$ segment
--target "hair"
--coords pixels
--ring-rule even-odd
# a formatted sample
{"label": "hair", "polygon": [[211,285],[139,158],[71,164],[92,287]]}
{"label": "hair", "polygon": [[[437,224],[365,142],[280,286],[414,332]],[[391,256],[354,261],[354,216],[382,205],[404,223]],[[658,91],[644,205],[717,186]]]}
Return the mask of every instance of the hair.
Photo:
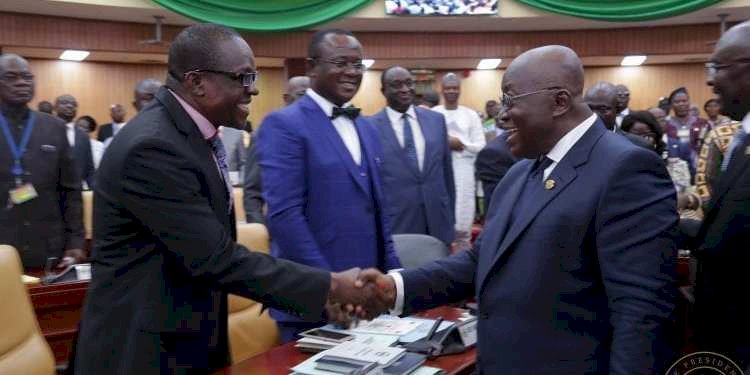
{"label": "hair", "polygon": [[204,23],[193,25],[184,29],[176,36],[169,49],[168,58],[168,71],[172,78],[181,81],[185,73],[198,69],[215,69],[220,70],[223,66],[223,55],[220,50],[221,43],[236,38],[243,38],[234,30],[220,25]]}
{"label": "hair", "polygon": [[675,96],[679,94],[684,94],[688,96],[690,95],[685,87],[679,87],[671,92],[668,98],[669,98],[669,102],[672,103],[674,99]]}
{"label": "hair", "polygon": [[648,126],[655,135],[655,151],[660,155],[662,154],[666,147],[662,139],[663,137],[663,131],[655,116],[648,111],[633,111],[623,118],[621,125],[621,129],[626,132],[630,132],[633,126],[636,122],[640,122]]}
{"label": "hair", "polygon": [[705,102],[703,108],[705,112],[706,108],[712,103],[719,104],[721,103],[715,98],[711,98]]}
{"label": "hair", "polygon": [[52,103],[48,101],[44,100],[45,101],[40,101],[37,106],[38,109],[43,112],[47,112],[41,110],[43,109],[51,111],[47,113],[51,113],[54,111],[54,107]]}
{"label": "hair", "polygon": [[335,28],[331,28],[329,29],[325,29],[318,31],[313,35],[308,47],[308,58],[316,58],[320,56],[320,47],[324,41],[327,36],[331,34],[336,35],[345,35],[349,36],[354,37],[353,33],[347,30]]}
{"label": "hair", "polygon": [[602,95],[602,94],[607,95],[616,95],[616,86],[609,82],[603,81],[598,81],[592,86],[587,90],[584,96],[584,100],[589,100],[595,96]]}
{"label": "hair", "polygon": [[164,84],[162,82],[154,78],[146,78],[136,83],[134,90],[134,92],[139,93],[144,93],[151,92],[152,87],[160,87]]}
{"label": "hair", "polygon": [[440,100],[439,95],[434,91],[429,90],[423,93],[421,100],[424,103],[426,103],[432,106],[435,106],[439,104]]}
{"label": "hair", "polygon": [[408,71],[408,69],[398,65],[392,65],[383,70],[381,75],[380,78],[381,86],[385,88],[386,82],[385,84],[386,76],[391,70],[398,68],[402,68]]}
{"label": "hair", "polygon": [[84,120],[88,122],[89,124],[89,132],[93,132],[97,129],[98,125],[94,118],[90,116],[86,115],[84,115],[75,120],[76,123],[80,120]]}

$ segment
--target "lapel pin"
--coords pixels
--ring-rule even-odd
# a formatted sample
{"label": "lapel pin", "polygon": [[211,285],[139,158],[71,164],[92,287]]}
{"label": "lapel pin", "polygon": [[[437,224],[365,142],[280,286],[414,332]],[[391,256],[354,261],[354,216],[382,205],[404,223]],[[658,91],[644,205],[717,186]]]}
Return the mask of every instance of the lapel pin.
{"label": "lapel pin", "polygon": [[547,190],[551,190],[555,187],[556,183],[555,180],[551,179],[547,179],[545,182],[545,189]]}

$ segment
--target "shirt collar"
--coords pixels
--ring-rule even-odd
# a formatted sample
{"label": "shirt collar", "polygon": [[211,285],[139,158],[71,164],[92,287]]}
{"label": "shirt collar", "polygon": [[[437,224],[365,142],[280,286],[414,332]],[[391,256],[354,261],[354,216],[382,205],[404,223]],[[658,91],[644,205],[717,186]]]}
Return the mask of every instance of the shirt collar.
{"label": "shirt collar", "polygon": [[745,116],[742,122],[742,127],[744,131],[746,134],[750,134],[750,112],[748,112]]}
{"label": "shirt collar", "polygon": [[386,106],[386,112],[390,119],[391,118],[399,118],[403,117],[404,113],[410,117],[412,119],[416,119],[416,115],[415,110],[413,105],[410,105],[406,111],[406,112],[402,113],[395,110],[389,106]]}
{"label": "shirt collar", "polygon": [[[333,109],[336,105],[320,95],[309,87],[306,91],[306,93],[323,111],[328,118],[332,116]],[[343,108],[350,106],[352,102],[346,102],[340,107]]]}
{"label": "shirt collar", "polygon": [[557,142],[550,152],[546,156],[554,162],[559,163],[569,151],[586,132],[597,121],[597,114],[593,114],[588,118],[586,119],[580,124],[571,130]]}
{"label": "shirt collar", "polygon": [[217,132],[217,128],[204,116],[197,110],[181,98],[181,97],[171,90],[169,91],[176,99],[192,120],[194,121],[204,138],[207,140],[215,136]]}

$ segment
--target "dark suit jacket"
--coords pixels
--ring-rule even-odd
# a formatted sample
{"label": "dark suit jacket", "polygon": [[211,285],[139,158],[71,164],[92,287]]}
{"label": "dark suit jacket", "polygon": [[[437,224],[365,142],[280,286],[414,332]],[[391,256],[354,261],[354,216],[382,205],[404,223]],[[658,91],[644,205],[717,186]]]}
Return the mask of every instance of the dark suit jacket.
{"label": "dark suit jacket", "polygon": [[[25,170],[38,195],[35,199],[22,204],[0,209],[0,243],[9,244],[17,248],[21,257],[24,267],[44,267],[47,257],[61,257],[65,249],[83,249],[84,235],[82,216],[82,202],[80,180],[66,135],[66,128],[62,121],[44,113],[33,111],[35,118],[35,125],[22,161]],[[8,194],[10,189],[15,188],[15,180],[10,172],[13,161],[6,141],[0,132],[0,201],[4,207],[9,201]]]}
{"label": "dark suit jacket", "polygon": [[[383,181],[383,190],[386,196],[387,208],[392,225],[393,234],[414,233],[430,235],[448,244],[453,241],[455,232],[455,186],[444,115],[433,111],[415,107],[415,111],[420,128],[425,139],[424,157],[422,170],[416,170],[409,165],[404,151],[397,139],[385,109],[370,118],[371,122],[377,127],[384,153],[382,173]],[[415,218],[414,215],[426,215],[427,233],[421,228],[415,228],[415,223],[425,222],[425,218]]]}
{"label": "dark suit jacket", "polygon": [[747,268],[750,263],[750,153],[750,137],[746,137],[744,144],[737,146],[726,171],[721,173],[698,237],[698,247],[694,254],[698,260],[698,269],[695,288],[695,337],[697,346],[701,349],[715,351],[726,355],[734,361],[743,362],[740,366],[744,368],[750,365],[750,306],[745,293],[747,274]]}
{"label": "dark suit jacket", "polygon": [[[272,255],[330,271],[338,271],[356,267],[376,267],[383,271],[401,267],[394,250],[381,185],[382,151],[376,130],[361,116],[356,119],[364,169],[357,165],[331,122],[318,105],[306,94],[294,103],[270,114],[264,119],[258,134],[257,151],[262,174],[263,194],[268,206],[267,221],[272,240]],[[277,321],[294,321],[293,317],[271,311]]]}
{"label": "dark suit jacket", "polygon": [[553,170],[548,179],[556,182],[552,188],[536,187],[525,211],[516,213],[516,221],[511,220],[513,207],[521,195],[534,161],[524,160],[514,165],[496,189],[483,232],[473,250],[462,252],[418,269],[403,271],[406,312],[443,304],[476,295],[478,302],[478,366],[482,374],[662,374],[671,359],[666,350],[665,324],[672,313],[676,294],[673,285],[676,256],[672,235],[678,220],[675,191],[661,160],[655,153],[634,146],[624,138],[611,133],[601,123],[590,128]]}
{"label": "dark suit jacket", "polygon": [[108,138],[113,136],[113,127],[112,123],[109,123],[99,126],[97,135],[97,139],[98,141],[103,142]]}
{"label": "dark suit jacket", "polygon": [[481,181],[483,186],[485,208],[489,207],[491,203],[491,198],[495,188],[509,170],[518,159],[512,155],[507,144],[507,134],[503,133],[489,141],[485,147],[478,153],[475,163],[475,172],[477,179]]}
{"label": "dark suit jacket", "polygon": [[94,177],[95,169],[94,165],[90,139],[87,133],[77,127],[74,127],[75,131],[75,144],[73,148],[73,153],[81,180],[86,182],[89,188],[93,188],[95,182]]}
{"label": "dark suit jacket", "polygon": [[178,369],[204,370],[226,366],[229,362],[227,327],[227,293],[237,294],[309,318],[320,318],[329,288],[330,278],[328,273],[248,250],[235,242],[236,231],[233,212],[229,209],[227,193],[209,146],[192,120],[165,87],[157,95],[157,103],[140,112],[111,143],[102,161],[100,180],[95,189],[94,206],[94,226],[93,275],[84,307],[75,363],[76,374],[138,374],[183,373]]}
{"label": "dark suit jacket", "polygon": [[249,223],[258,223],[265,224],[265,218],[263,212],[264,201],[262,195],[261,169],[258,163],[256,148],[257,136],[253,134],[251,143],[247,150],[244,167],[243,202],[244,208],[246,215],[246,221]]}

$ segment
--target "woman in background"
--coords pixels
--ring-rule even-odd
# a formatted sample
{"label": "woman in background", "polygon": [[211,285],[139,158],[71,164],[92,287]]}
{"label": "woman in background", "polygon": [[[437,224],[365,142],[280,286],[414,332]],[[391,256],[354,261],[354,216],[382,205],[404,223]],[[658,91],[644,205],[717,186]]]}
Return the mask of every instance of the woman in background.
{"label": "woman in background", "polygon": [[98,169],[99,164],[101,160],[104,150],[104,146],[102,142],[99,141],[94,138],[97,127],[97,122],[91,116],[85,115],[78,118],[75,122],[76,126],[88,133],[90,139],[92,155],[95,169]]}

